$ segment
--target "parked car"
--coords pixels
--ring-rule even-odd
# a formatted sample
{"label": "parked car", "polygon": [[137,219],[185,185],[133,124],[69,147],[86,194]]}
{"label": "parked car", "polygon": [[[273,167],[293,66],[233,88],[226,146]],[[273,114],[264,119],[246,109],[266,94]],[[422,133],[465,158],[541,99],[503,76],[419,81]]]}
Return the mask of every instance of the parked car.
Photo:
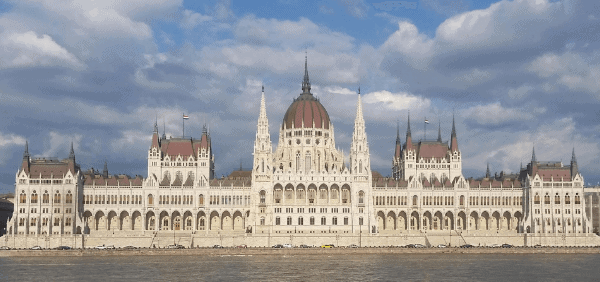
{"label": "parked car", "polygon": [[41,250],[43,249],[39,246],[38,246],[31,247],[31,250]]}
{"label": "parked car", "polygon": [[321,248],[332,248],[336,247],[332,244],[324,244],[326,245],[322,245]]}
{"label": "parked car", "polygon": [[186,248],[182,245],[176,244],[172,244],[174,245],[168,245],[167,248],[172,249],[182,249]]}
{"label": "parked car", "polygon": [[543,246],[541,244],[537,244],[532,247],[536,248],[540,248]]}
{"label": "parked car", "polygon": [[283,244],[283,247],[286,248],[292,248],[295,247],[291,244]]}
{"label": "parked car", "polygon": [[494,248],[498,248],[502,246],[498,244],[493,244],[488,247]]}
{"label": "parked car", "polygon": [[274,248],[283,248],[283,245],[281,244],[277,244],[272,246]]}
{"label": "parked car", "polygon": [[436,246],[438,247],[436,248],[446,248],[448,247],[444,244],[440,244]]}
{"label": "parked car", "polygon": [[461,248],[473,248],[474,246],[469,244],[465,244],[461,246],[459,247]]}
{"label": "parked car", "polygon": [[500,246],[503,248],[512,248],[513,246],[509,244],[505,244],[507,243],[503,244]]}
{"label": "parked car", "polygon": [[310,248],[310,246],[303,244],[298,247],[300,248]]}
{"label": "parked car", "polygon": [[352,244],[347,247],[349,248],[359,248],[359,246],[355,244]]}
{"label": "parked car", "polygon": [[214,245],[213,248],[215,248],[219,249],[224,248],[223,246],[219,245]]}
{"label": "parked car", "polygon": [[415,244],[408,244],[404,247],[409,248],[415,248]]}
{"label": "parked car", "polygon": [[426,246],[421,244],[414,244],[414,248],[426,248]]}
{"label": "parked car", "polygon": [[137,249],[137,247],[130,245],[123,247],[123,249],[128,249],[129,250],[133,249]]}
{"label": "parked car", "polygon": [[238,245],[237,248],[247,248],[247,245],[243,244],[242,245]]}
{"label": "parked car", "polygon": [[99,245],[94,248],[100,250],[105,250],[106,248],[106,246],[104,245]]}
{"label": "parked car", "polygon": [[10,250],[11,248],[7,246],[2,246],[1,245],[0,250]]}
{"label": "parked car", "polygon": [[60,246],[55,248],[57,250],[69,250],[72,248],[68,246]]}
{"label": "parked car", "polygon": [[107,248],[105,249],[116,249],[114,245],[109,245],[105,247]]}

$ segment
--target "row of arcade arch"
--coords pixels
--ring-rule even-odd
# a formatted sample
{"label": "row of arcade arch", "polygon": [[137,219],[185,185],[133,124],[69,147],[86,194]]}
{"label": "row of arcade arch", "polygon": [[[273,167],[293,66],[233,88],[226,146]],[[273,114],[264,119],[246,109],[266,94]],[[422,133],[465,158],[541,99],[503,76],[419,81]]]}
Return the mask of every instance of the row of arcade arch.
{"label": "row of arcade arch", "polygon": [[491,212],[485,211],[481,212],[473,211],[467,216],[465,212],[461,211],[456,214],[451,211],[432,211],[434,212],[426,211],[420,213],[416,211],[411,212],[401,211],[397,212],[391,211],[386,212],[382,211],[377,211],[377,218],[378,228],[380,232],[387,232],[399,230],[465,230],[512,231],[518,231],[518,227],[522,220],[522,215],[520,211],[512,213],[508,211],[502,213],[498,211]]}

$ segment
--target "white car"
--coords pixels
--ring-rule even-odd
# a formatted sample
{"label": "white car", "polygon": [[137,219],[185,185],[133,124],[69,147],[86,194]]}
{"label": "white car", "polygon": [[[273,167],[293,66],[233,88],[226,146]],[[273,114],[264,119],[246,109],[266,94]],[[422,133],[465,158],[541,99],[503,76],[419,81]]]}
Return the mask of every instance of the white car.
{"label": "white car", "polygon": [[95,247],[95,249],[102,250],[104,250],[108,248],[104,245],[99,245]]}
{"label": "white car", "polygon": [[293,245],[291,244],[283,244],[283,247],[286,248],[293,248]]}
{"label": "white car", "polygon": [[493,244],[489,246],[492,248],[499,248],[502,246],[499,244]]}
{"label": "white car", "polygon": [[436,247],[439,248],[446,248],[448,247],[444,244],[440,244]]}
{"label": "white car", "polygon": [[31,250],[39,250],[43,249],[39,246],[38,246],[31,247]]}

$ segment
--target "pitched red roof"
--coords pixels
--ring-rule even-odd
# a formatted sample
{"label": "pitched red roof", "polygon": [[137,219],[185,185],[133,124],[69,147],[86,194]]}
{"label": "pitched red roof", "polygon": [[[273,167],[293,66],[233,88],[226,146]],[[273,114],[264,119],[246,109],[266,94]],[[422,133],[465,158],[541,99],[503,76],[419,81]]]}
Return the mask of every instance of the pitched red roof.
{"label": "pitched red roof", "polygon": [[549,181],[553,178],[555,180],[560,180],[562,176],[562,178],[570,180],[571,176],[570,170],[567,166],[566,168],[546,169],[538,169],[537,174],[545,181]]}
{"label": "pitched red roof", "polygon": [[428,142],[424,143],[419,143],[418,147],[418,151],[417,154],[418,158],[431,159],[429,158],[441,159],[446,157],[448,150],[447,146],[443,143],[435,142]]}
{"label": "pitched red roof", "polygon": [[49,178],[52,176],[55,178],[61,178],[67,173],[69,169],[69,165],[63,162],[43,163],[36,163],[34,162],[30,164],[30,178],[40,178],[40,174],[42,178]]}

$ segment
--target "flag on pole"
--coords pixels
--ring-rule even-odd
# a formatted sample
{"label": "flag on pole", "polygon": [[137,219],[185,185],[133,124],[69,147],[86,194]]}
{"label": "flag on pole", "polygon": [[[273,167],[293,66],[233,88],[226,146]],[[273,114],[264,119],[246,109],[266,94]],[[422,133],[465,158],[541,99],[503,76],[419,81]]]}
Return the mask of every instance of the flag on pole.
{"label": "flag on pole", "polygon": [[183,119],[189,119],[189,116],[188,116],[184,114],[183,117]]}

